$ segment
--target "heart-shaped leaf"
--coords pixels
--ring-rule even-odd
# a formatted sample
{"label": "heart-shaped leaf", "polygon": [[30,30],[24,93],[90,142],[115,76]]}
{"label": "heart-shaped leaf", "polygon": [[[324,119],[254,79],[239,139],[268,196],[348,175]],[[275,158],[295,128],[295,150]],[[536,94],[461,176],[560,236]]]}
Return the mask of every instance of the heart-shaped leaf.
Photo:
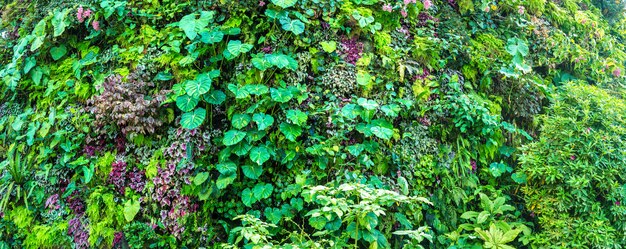
{"label": "heart-shaped leaf", "polygon": [[296,19],[292,20],[288,18],[281,18],[280,21],[283,29],[287,31],[291,31],[293,34],[298,35],[304,32],[305,26],[305,24],[301,21]]}
{"label": "heart-shaped leaf", "polygon": [[223,141],[222,141],[224,145],[229,146],[233,145],[238,143],[244,139],[246,135],[246,133],[238,130],[231,130],[227,132],[224,135]]}
{"label": "heart-shaped leaf", "polygon": [[235,173],[237,170],[237,166],[235,163],[231,162],[225,162],[216,165],[216,169],[222,174],[228,174]]}
{"label": "heart-shaped leaf", "polygon": [[124,218],[125,218],[127,222],[131,222],[140,210],[140,202],[135,200],[127,200],[124,204],[124,209],[123,214],[124,212]]}
{"label": "heart-shaped leaf", "polygon": [[246,114],[234,114],[231,122],[233,127],[237,129],[241,129],[248,125],[251,120],[250,116]]}
{"label": "heart-shaped leaf", "polygon": [[57,61],[67,53],[67,50],[65,46],[63,45],[60,46],[51,48],[50,51],[51,57],[52,55],[53,60]]}
{"label": "heart-shaped leaf", "polygon": [[258,179],[261,175],[263,171],[263,169],[261,165],[244,165],[243,167],[242,165],[242,170],[245,176],[251,179]]}
{"label": "heart-shaped leaf", "polygon": [[209,92],[209,94],[205,95],[204,94],[204,99],[209,103],[214,105],[218,105],[224,102],[226,98],[226,94],[220,90],[214,90]]}
{"label": "heart-shaped leaf", "polygon": [[292,123],[300,126],[306,123],[307,121],[308,116],[303,112],[299,110],[288,110],[286,114],[287,119],[291,121]]}
{"label": "heart-shaped leaf", "polygon": [[200,41],[207,44],[212,44],[217,43],[222,41],[224,36],[224,33],[220,31],[215,31],[209,32],[208,30],[200,33],[201,37]]}
{"label": "heart-shaped leaf", "polygon": [[285,123],[281,123],[280,128],[281,133],[289,140],[293,142],[296,142],[296,138],[301,135],[302,131],[301,127],[296,125]]}
{"label": "heart-shaped leaf", "polygon": [[272,3],[282,8],[288,8],[294,6],[296,4],[297,0],[272,0]]}
{"label": "heart-shaped leaf", "polygon": [[180,123],[183,128],[190,129],[194,129],[200,126],[204,120],[206,116],[206,110],[202,108],[198,108],[192,112],[188,112],[183,114],[181,117],[181,119]]}
{"label": "heart-shaped leaf", "polygon": [[253,121],[257,123],[258,129],[259,130],[264,130],[273,124],[274,120],[275,119],[271,116],[263,113],[258,113],[253,115]]}
{"label": "heart-shaped leaf", "polygon": [[270,156],[270,154],[268,150],[264,147],[254,147],[250,152],[250,158],[251,160],[259,165],[261,165],[268,160],[269,160]]}
{"label": "heart-shaped leaf", "polygon": [[271,88],[270,91],[272,99],[273,100],[280,103],[285,103],[292,99],[293,98],[293,94],[290,90],[282,88],[277,89],[275,88]]}
{"label": "heart-shaped leaf", "polygon": [[194,109],[198,103],[200,101],[196,98],[192,97],[188,95],[184,95],[177,97],[176,102],[177,107],[184,112],[188,112]]}
{"label": "heart-shaped leaf", "polygon": [[245,53],[251,50],[253,46],[250,44],[242,44],[242,42],[238,40],[232,40],[228,43],[226,52],[227,51],[234,57],[236,57],[242,53]]}
{"label": "heart-shaped leaf", "polygon": [[210,90],[212,81],[210,77],[208,75],[204,74],[199,74],[196,78],[195,80],[190,80],[185,83],[185,89],[188,95],[193,97],[198,98],[203,94],[207,93]]}

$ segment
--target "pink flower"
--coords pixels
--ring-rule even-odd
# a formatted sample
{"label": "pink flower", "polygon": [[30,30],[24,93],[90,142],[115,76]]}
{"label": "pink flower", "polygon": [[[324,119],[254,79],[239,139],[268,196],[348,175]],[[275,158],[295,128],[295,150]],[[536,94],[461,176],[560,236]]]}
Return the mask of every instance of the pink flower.
{"label": "pink flower", "polygon": [[525,13],[525,7],[523,6],[518,6],[518,12],[521,16],[522,15]]}
{"label": "pink flower", "polygon": [[92,14],[92,11],[90,9],[86,9],[86,10],[81,6],[79,6],[77,10],[77,17],[78,21],[82,23],[86,19]]}
{"label": "pink flower", "polygon": [[416,3],[416,0],[404,0],[404,4],[407,5],[412,3]]}
{"label": "pink flower", "polygon": [[388,4],[384,4],[386,5],[383,5],[382,9],[383,11],[392,12],[392,6]]}
{"label": "pink flower", "polygon": [[485,7],[484,11],[487,12],[491,11],[490,10],[490,7],[486,6],[488,7]]}
{"label": "pink flower", "polygon": [[263,7],[266,3],[265,2],[261,0],[261,2],[260,0],[258,5],[261,7]]}
{"label": "pink flower", "polygon": [[576,158],[576,156],[575,155],[571,155],[570,158],[570,160],[575,160]]}
{"label": "pink flower", "polygon": [[617,68],[613,71],[613,75],[616,77],[620,77],[621,73],[621,70],[618,68]]}
{"label": "pink flower", "polygon": [[615,201],[615,205],[620,206],[621,204],[621,202],[619,201]]}
{"label": "pink flower", "polygon": [[101,31],[100,30],[99,22],[97,21],[93,21],[92,24],[93,29],[97,31]]}
{"label": "pink flower", "polygon": [[405,10],[401,10],[400,12],[403,17],[406,18],[407,16],[407,12]]}
{"label": "pink flower", "polygon": [[432,4],[431,0],[423,0],[424,9],[428,10],[429,9],[431,8],[433,4]]}

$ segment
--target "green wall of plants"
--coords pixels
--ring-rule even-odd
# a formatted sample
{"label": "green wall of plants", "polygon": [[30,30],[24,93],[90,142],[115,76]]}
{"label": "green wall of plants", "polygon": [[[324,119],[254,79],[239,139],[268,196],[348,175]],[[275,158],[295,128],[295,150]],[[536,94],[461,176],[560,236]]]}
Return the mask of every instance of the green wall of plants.
{"label": "green wall of plants", "polygon": [[626,84],[626,19],[622,0],[270,0],[225,1],[122,0],[0,1],[0,248],[497,248],[622,248],[626,246]]}

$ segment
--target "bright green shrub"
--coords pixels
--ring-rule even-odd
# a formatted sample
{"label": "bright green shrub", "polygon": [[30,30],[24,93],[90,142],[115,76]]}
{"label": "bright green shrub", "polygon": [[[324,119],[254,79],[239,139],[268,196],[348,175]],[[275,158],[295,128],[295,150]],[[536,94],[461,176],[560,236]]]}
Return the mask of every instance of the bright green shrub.
{"label": "bright green shrub", "polygon": [[520,158],[520,170],[528,176],[528,182],[522,189],[527,208],[537,220],[539,226],[537,233],[533,235],[532,246],[539,248],[549,247],[570,248],[580,247],[605,248],[619,248],[626,243],[626,209],[624,205],[626,201],[626,99],[624,94],[611,92],[592,86],[570,83],[560,91],[546,114],[540,117],[541,127],[541,134],[538,140],[522,147]]}

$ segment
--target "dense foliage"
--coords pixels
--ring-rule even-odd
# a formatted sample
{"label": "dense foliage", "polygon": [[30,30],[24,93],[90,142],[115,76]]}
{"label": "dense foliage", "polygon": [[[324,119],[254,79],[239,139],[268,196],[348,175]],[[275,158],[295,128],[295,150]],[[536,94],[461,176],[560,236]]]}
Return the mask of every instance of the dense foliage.
{"label": "dense foliage", "polygon": [[626,21],[623,1],[587,0],[288,0],[233,1],[111,0],[31,1],[0,1],[0,248],[544,248],[621,248],[626,246],[626,83],[623,73],[626,66]]}

